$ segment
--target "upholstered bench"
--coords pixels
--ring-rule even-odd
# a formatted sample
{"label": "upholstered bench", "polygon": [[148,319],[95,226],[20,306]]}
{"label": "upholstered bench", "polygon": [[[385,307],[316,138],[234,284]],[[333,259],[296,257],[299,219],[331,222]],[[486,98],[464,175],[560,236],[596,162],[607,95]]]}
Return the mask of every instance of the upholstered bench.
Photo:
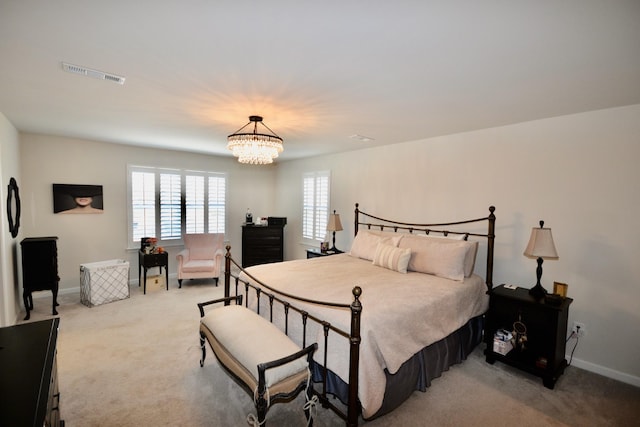
{"label": "upholstered bench", "polygon": [[[315,343],[302,349],[273,324],[253,311],[241,305],[241,297],[229,297],[198,304],[201,317],[200,328],[200,342],[202,351],[201,366],[203,366],[206,355],[205,340],[208,342],[216,357],[228,373],[253,397],[257,412],[258,425],[265,425],[266,414],[271,404],[292,399],[305,388],[307,401],[311,401],[313,391],[309,376],[308,366],[314,351],[318,347]],[[205,315],[204,307],[213,304],[233,301],[238,304],[220,306],[211,310]],[[305,415],[311,426],[309,407],[305,405]]]}

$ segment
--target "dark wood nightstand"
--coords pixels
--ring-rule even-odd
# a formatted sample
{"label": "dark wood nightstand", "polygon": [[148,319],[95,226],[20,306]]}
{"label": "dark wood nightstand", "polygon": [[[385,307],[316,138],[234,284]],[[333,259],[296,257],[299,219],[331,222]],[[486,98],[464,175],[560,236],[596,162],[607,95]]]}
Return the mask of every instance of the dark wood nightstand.
{"label": "dark wood nightstand", "polygon": [[158,253],[153,253],[147,254],[140,250],[139,253],[139,279],[140,281],[141,270],[144,269],[144,277],[143,294],[146,294],[146,289],[147,269],[155,267],[159,267],[160,274],[162,272],[162,268],[165,267],[165,272],[166,290],[168,290],[168,252]]}
{"label": "dark wood nightstand", "polygon": [[[553,389],[556,381],[563,372],[567,364],[565,357],[565,350],[569,305],[574,301],[570,298],[564,298],[554,305],[551,301],[537,300],[529,295],[529,290],[525,288],[507,289],[503,284],[491,290],[490,299],[490,306],[486,317],[485,334],[486,349],[485,353],[487,362],[492,364],[497,360],[538,376],[542,378],[545,387]],[[500,328],[510,332],[515,329],[514,322],[521,321],[526,328],[526,339],[520,349],[518,345],[504,354],[497,352],[498,348],[494,346],[494,336]]]}
{"label": "dark wood nightstand", "polygon": [[336,251],[330,251],[322,252],[318,249],[308,249],[306,250],[307,254],[307,259],[326,256],[335,255],[343,252],[338,250]]}

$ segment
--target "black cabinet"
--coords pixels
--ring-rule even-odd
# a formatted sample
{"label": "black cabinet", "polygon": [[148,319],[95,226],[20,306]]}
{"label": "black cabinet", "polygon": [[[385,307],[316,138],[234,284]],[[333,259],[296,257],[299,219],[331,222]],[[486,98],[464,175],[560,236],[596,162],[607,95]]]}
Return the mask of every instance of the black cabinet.
{"label": "black cabinet", "polygon": [[[529,290],[524,288],[507,289],[502,285],[493,289],[490,296],[490,306],[486,318],[485,341],[487,346],[485,352],[487,363],[493,363],[497,360],[543,378],[544,385],[548,388],[553,388],[558,377],[563,373],[567,363],[565,357],[565,348],[569,307],[572,302],[572,298],[565,298],[555,303],[538,300],[529,295]],[[514,348],[507,347],[502,355],[494,345],[494,336],[500,328],[510,332],[516,330],[525,333],[519,337],[514,336]],[[521,324],[515,325],[516,321]]]}
{"label": "black cabinet", "polygon": [[51,290],[53,295],[52,302],[52,314],[57,315],[57,299],[59,282],[57,256],[57,237],[35,237],[23,239],[21,243],[22,263],[23,293],[23,298],[26,311],[25,321],[30,318],[30,312],[33,308],[33,303],[32,292],[46,290]]}
{"label": "black cabinet", "polygon": [[0,397],[0,426],[64,426],[64,421],[60,421],[60,394],[58,388],[56,358],[56,345],[58,333],[59,317],[48,320],[28,323],[0,329]]}
{"label": "black cabinet", "polygon": [[282,262],[284,258],[284,225],[244,225],[242,228],[242,266],[246,268],[253,265],[277,262]]}

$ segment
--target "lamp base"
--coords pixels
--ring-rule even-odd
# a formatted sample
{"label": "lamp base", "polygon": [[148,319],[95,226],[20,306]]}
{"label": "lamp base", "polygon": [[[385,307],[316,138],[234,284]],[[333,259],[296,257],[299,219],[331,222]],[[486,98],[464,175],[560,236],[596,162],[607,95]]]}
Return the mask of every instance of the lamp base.
{"label": "lamp base", "polygon": [[547,294],[547,292],[544,288],[540,283],[537,283],[534,287],[529,290],[529,294],[533,297],[539,300],[544,298]]}

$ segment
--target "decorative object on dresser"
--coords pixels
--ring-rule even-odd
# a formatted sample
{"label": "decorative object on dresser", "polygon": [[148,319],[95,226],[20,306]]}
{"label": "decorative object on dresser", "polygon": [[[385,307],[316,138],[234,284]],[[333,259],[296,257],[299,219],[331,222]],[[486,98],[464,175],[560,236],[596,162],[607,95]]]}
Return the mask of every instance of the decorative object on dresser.
{"label": "decorative object on dresser", "polygon": [[36,291],[51,290],[52,294],[52,315],[58,315],[57,308],[58,304],[57,299],[59,282],[57,258],[57,237],[32,237],[21,240],[22,264],[23,292],[23,297],[26,313],[24,320],[30,320],[30,310],[33,310],[33,301],[32,292]]}
{"label": "decorative object on dresser", "polygon": [[181,288],[183,279],[214,279],[216,287],[217,286],[224,256],[224,233],[194,233],[183,235],[184,249],[177,254],[176,258],[178,262],[177,269],[179,288]]}
{"label": "decorative object on dresser", "polygon": [[[232,151],[233,155],[238,158],[239,163],[254,164],[270,164],[283,150],[283,140],[268,127],[263,122],[263,117],[259,116],[250,116],[248,123],[227,137],[228,141],[227,148]],[[269,133],[260,133],[256,130],[259,122]],[[244,131],[245,128],[253,123],[253,132]]]}
{"label": "decorative object on dresser", "polygon": [[327,231],[331,231],[333,240],[332,241],[332,247],[328,250],[335,252],[339,252],[335,245],[335,235],[336,231],[342,231],[343,229],[339,216],[334,209],[333,214],[330,214],[329,219],[327,226]]}
{"label": "decorative object on dresser", "polygon": [[537,280],[536,285],[528,291],[532,296],[538,299],[544,298],[547,292],[541,284],[542,268],[543,259],[557,260],[559,258],[555,247],[550,228],[544,228],[544,221],[540,220],[540,228],[533,228],[531,234],[530,239],[524,253],[525,256],[532,258],[537,258],[537,267],[536,272]]}
{"label": "decorative object on dresser", "polygon": [[246,224],[242,226],[242,266],[246,267],[259,264],[282,262],[284,258],[284,227],[286,223],[286,218],[269,217],[268,221],[268,225],[252,225]]}
{"label": "decorative object on dresser", "polygon": [[58,333],[59,318],[21,324],[15,326],[0,328],[0,387],[0,426],[48,426],[63,427],[65,422],[60,419],[60,394],[58,389],[56,345]]}
{"label": "decorative object on dresser", "polygon": [[486,346],[485,354],[487,363],[493,364],[497,360],[542,378],[545,387],[553,389],[557,380],[567,366],[565,358],[566,339],[569,307],[573,300],[569,298],[562,299],[559,304],[548,302],[544,299],[539,299],[531,295],[527,289],[509,285],[501,285],[491,290],[489,309],[486,318],[485,340]]}

